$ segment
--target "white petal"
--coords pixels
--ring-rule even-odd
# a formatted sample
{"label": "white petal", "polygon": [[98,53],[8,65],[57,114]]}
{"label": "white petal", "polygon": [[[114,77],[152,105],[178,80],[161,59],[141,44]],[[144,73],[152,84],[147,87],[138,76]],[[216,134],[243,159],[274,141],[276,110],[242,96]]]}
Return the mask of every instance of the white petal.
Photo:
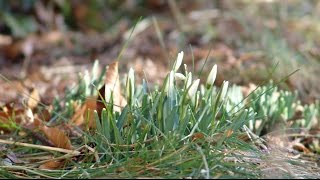
{"label": "white petal", "polygon": [[175,78],[174,73],[175,72],[171,71],[169,77],[169,83],[168,81],[169,85],[169,91],[171,91],[173,89],[174,85],[174,79],[175,81],[174,76]]}
{"label": "white petal", "polygon": [[187,88],[190,87],[190,86],[192,82],[192,74],[193,73],[189,72],[186,78],[187,78],[186,85]]}
{"label": "white petal", "polygon": [[182,50],[178,55],[174,65],[173,68],[174,71],[177,71],[179,68],[181,66],[184,54],[184,53]]}
{"label": "white petal", "polygon": [[225,97],[227,93],[228,87],[229,82],[228,81],[224,81],[223,84],[221,95],[222,100],[224,100]]}
{"label": "white petal", "polygon": [[130,80],[133,84],[134,80],[134,72],[133,68],[130,68],[128,74],[129,81]]}
{"label": "white petal", "polygon": [[104,97],[106,102],[109,103],[111,99],[111,95],[112,91],[110,87],[109,86],[105,86],[105,97]]}
{"label": "white petal", "polygon": [[200,79],[197,79],[197,81],[196,79],[190,87],[188,91],[188,94],[191,99],[194,98],[195,95],[197,91],[200,81]]}
{"label": "white petal", "polygon": [[211,86],[212,85],[214,84],[216,78],[217,72],[217,65],[214,65],[211,70],[208,76],[206,84]]}
{"label": "white petal", "polygon": [[169,71],[171,72],[167,75],[166,79],[166,83],[164,88],[164,92],[168,93],[168,92],[172,87],[173,89],[174,83],[174,79],[175,75],[174,71]]}
{"label": "white petal", "polygon": [[126,86],[127,90],[126,88],[127,93],[127,97],[130,97],[130,99],[132,95],[133,97],[134,91],[134,70],[131,68],[130,67],[128,74]]}
{"label": "white petal", "polygon": [[185,74],[187,77],[188,71],[187,64],[184,64]]}
{"label": "white petal", "polygon": [[186,78],[183,74],[179,73],[175,73],[175,78],[179,79],[180,80],[185,80]]}

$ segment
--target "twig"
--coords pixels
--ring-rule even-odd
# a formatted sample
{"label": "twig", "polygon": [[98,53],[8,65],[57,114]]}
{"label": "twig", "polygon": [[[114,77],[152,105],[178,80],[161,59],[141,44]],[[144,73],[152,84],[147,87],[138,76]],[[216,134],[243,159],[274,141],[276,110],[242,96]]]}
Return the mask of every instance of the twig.
{"label": "twig", "polygon": [[0,139],[0,143],[14,145],[29,147],[34,148],[45,150],[54,151],[60,152],[73,155],[79,155],[82,154],[78,151],[74,150],[69,150],[61,148],[47,146],[37,145],[26,143],[17,142],[5,140]]}

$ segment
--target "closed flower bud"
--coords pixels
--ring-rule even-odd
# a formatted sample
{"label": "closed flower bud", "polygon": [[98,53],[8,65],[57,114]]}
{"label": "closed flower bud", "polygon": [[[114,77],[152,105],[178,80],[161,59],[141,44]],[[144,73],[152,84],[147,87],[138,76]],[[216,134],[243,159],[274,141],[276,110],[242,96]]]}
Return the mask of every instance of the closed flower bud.
{"label": "closed flower bud", "polygon": [[175,73],[175,78],[179,79],[180,80],[185,80],[186,78],[183,74],[179,73]]}
{"label": "closed flower bud", "polygon": [[173,70],[176,72],[179,68],[181,66],[184,54],[184,53],[182,50],[178,55],[173,67]]}
{"label": "closed flower bud", "polygon": [[193,73],[189,72],[186,78],[186,86],[187,88],[190,87],[190,86],[192,82],[192,74]]}
{"label": "closed flower bud", "polygon": [[197,79],[197,81],[196,79],[190,87],[188,91],[188,94],[191,99],[194,99],[195,97],[195,95],[197,91],[200,81],[200,79]]}
{"label": "closed flower bud", "polygon": [[131,100],[132,100],[134,93],[134,71],[131,67],[130,70],[129,69],[126,85],[126,89],[127,97]]}
{"label": "closed flower bud", "polygon": [[208,85],[206,86],[212,86],[214,83],[216,78],[217,72],[217,65],[214,65],[211,70],[207,78],[206,84]]}
{"label": "closed flower bud", "polygon": [[221,100],[224,100],[227,93],[228,87],[229,82],[228,81],[224,81],[223,84],[223,86],[221,92]]}

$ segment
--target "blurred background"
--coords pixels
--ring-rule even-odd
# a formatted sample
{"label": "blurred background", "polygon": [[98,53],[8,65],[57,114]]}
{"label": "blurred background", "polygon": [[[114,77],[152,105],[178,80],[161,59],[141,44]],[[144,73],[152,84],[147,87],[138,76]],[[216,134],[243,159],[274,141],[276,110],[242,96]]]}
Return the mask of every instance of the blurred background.
{"label": "blurred background", "polygon": [[[218,74],[216,83],[219,87],[224,79],[243,86],[262,85],[271,79],[276,82],[283,80],[280,87],[287,90],[298,90],[300,99],[304,103],[315,102],[320,96],[320,20],[320,1],[308,0],[203,0],[196,1],[190,0],[44,0],[32,0],[14,1],[0,0],[0,72],[4,77],[0,78],[0,103],[5,103],[13,100],[20,94],[17,90],[22,91],[37,87],[45,103],[49,104],[54,96],[63,94],[66,87],[76,85],[79,73],[83,73],[92,66],[94,60],[98,59],[102,67],[118,59],[121,73],[125,74],[131,66],[135,69],[139,81],[143,78],[147,78],[149,85],[160,84],[179,52],[183,50],[185,54],[184,61],[190,70],[198,74],[203,80],[214,64],[218,64]],[[284,80],[290,74],[299,69],[300,70]]]}

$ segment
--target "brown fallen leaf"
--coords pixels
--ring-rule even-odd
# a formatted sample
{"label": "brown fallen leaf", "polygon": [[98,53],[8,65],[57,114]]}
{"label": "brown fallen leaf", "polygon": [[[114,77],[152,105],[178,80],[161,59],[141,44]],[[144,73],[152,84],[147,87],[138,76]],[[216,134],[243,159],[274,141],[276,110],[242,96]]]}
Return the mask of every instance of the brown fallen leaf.
{"label": "brown fallen leaf", "polygon": [[105,106],[102,100],[102,97],[108,104],[111,100],[107,97],[112,90],[113,94],[113,101],[114,107],[113,105],[114,110],[119,112],[121,111],[121,107],[124,107],[127,103],[125,99],[121,94],[121,89],[119,81],[118,65],[117,61],[108,66],[107,69],[105,76],[105,85],[99,89],[99,91],[100,95],[98,95],[97,104],[96,110],[100,116],[102,109],[106,107]]}
{"label": "brown fallen leaf", "polygon": [[231,129],[229,129],[225,131],[226,136],[227,138],[231,136],[233,134],[233,130]]}
{"label": "brown fallen leaf", "polygon": [[50,108],[52,107],[48,108],[39,109],[39,111],[36,115],[35,113],[35,118],[38,118],[44,121],[44,122],[48,122],[51,118],[51,114],[50,110],[51,112]]}
{"label": "brown fallen leaf", "polygon": [[198,133],[194,133],[191,137],[192,142],[193,141],[198,140],[203,140],[204,138],[204,134],[200,132],[196,132]]}
{"label": "brown fallen leaf", "polygon": [[103,102],[104,99],[107,103],[111,102],[110,97],[106,98],[106,93],[110,95],[110,92],[113,92],[113,98],[112,100],[114,104],[114,111],[121,111],[121,107],[125,106],[127,103],[125,99],[121,94],[121,89],[119,79],[118,66],[118,62],[114,62],[108,66],[105,76],[105,84],[99,89],[99,93],[98,97],[87,97],[85,103],[81,106],[76,104],[74,105],[75,109],[75,113],[71,119],[71,124],[81,127],[83,130],[85,127],[90,128],[96,128],[94,112],[96,109],[100,117],[100,115],[103,108],[106,108]]}
{"label": "brown fallen leaf", "polygon": [[72,117],[70,122],[75,125],[78,126],[82,125],[84,121],[84,114],[86,107],[86,103],[85,103],[81,106],[80,104],[76,103],[74,103],[73,106],[75,112]]}
{"label": "brown fallen leaf", "polygon": [[75,113],[71,119],[71,123],[74,125],[79,126],[83,128],[86,127],[91,128],[95,128],[95,123],[94,110],[96,110],[96,104],[97,106],[96,99],[98,98],[94,97],[88,97],[85,102],[81,107],[79,106],[75,108]]}
{"label": "brown fallen leaf", "polygon": [[295,142],[292,147],[294,149],[298,151],[302,152],[306,154],[310,153],[312,152],[301,143],[297,142]]}
{"label": "brown fallen leaf", "polygon": [[74,149],[73,148],[70,141],[69,137],[61,130],[56,127],[48,127],[43,125],[40,129],[51,142],[57,147],[66,149],[70,150]]}
{"label": "brown fallen leaf", "polygon": [[62,167],[63,163],[64,165],[64,161],[62,160],[51,160],[53,161],[49,161],[39,166],[39,169],[41,169],[54,170],[59,168]]}
{"label": "brown fallen leaf", "polygon": [[97,106],[96,101],[94,98],[87,98],[86,103],[86,109],[84,115],[85,113],[85,117],[89,116],[88,118],[88,122],[85,124],[88,124],[88,128],[94,128],[96,127],[96,123],[95,119],[94,110],[96,110]]}
{"label": "brown fallen leaf", "polygon": [[33,88],[33,89],[29,96],[27,104],[29,108],[33,109],[39,104],[40,100],[40,95],[37,89],[35,88]]}
{"label": "brown fallen leaf", "polygon": [[16,40],[14,41],[13,41],[9,44],[4,45],[0,46],[0,53],[4,55],[6,59],[15,61],[21,57],[22,57],[22,53],[21,49],[23,42],[20,40]]}
{"label": "brown fallen leaf", "polygon": [[0,123],[3,124],[7,123],[8,120],[10,116],[8,113],[0,111]]}

